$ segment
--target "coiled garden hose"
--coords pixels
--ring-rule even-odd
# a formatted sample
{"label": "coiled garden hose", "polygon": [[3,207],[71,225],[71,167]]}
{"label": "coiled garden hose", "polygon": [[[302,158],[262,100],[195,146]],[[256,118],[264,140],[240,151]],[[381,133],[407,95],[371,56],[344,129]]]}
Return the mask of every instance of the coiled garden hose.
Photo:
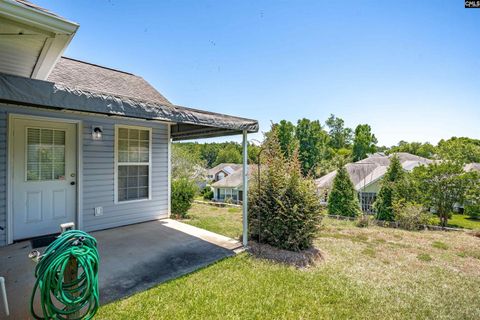
{"label": "coiled garden hose", "polygon": [[[92,319],[99,307],[98,273],[99,259],[96,239],[82,231],[76,230],[64,231],[54,242],[52,242],[47,248],[44,254],[39,257],[39,261],[35,269],[36,280],[30,302],[30,309],[32,316],[36,319]],[[69,265],[71,259],[76,259],[78,270],[76,278],[66,282],[65,272]],[[34,311],[34,300],[38,289],[42,310],[42,317]]]}

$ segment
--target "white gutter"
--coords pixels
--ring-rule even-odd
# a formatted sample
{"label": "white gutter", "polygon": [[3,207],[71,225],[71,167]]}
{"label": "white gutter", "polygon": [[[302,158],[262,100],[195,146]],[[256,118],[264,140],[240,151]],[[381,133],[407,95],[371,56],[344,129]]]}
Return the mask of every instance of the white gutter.
{"label": "white gutter", "polygon": [[12,20],[21,22],[30,26],[34,26],[57,34],[74,34],[79,26],[78,24],[55,15],[23,4],[13,0],[0,0],[0,14]]}

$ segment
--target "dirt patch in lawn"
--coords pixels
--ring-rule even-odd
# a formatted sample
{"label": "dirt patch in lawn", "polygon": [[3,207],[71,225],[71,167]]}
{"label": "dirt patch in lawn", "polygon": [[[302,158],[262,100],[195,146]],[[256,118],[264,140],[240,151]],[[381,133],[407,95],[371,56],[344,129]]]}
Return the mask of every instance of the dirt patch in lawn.
{"label": "dirt patch in lawn", "polygon": [[262,259],[265,259],[299,268],[306,268],[318,265],[324,260],[324,254],[318,249],[313,247],[309,249],[297,252],[279,249],[271,246],[267,244],[260,244],[251,240],[249,243],[249,247],[247,251],[255,257]]}

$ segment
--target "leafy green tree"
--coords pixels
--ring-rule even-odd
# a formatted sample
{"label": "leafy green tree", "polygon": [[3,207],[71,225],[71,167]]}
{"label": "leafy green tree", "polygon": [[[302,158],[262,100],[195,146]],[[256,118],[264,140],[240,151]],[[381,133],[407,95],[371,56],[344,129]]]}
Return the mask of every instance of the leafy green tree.
{"label": "leafy green tree", "polygon": [[455,204],[460,204],[464,203],[466,190],[469,181],[464,173],[462,165],[458,162],[446,161],[438,163],[434,163],[427,166],[421,166],[417,167],[413,170],[412,174],[418,182],[419,189],[421,192],[421,203],[427,208],[434,209],[439,217],[442,226],[447,226],[448,220]]}
{"label": "leafy green tree", "polygon": [[359,203],[356,191],[345,167],[341,166],[337,171],[335,178],[334,177],[333,185],[328,198],[328,210],[329,214],[333,215],[337,215],[355,217],[360,214]]}
{"label": "leafy green tree", "polygon": [[375,136],[371,131],[370,125],[366,124],[361,124],[356,127],[355,132],[353,146],[353,160],[358,161],[366,158],[368,154],[374,153],[376,150],[376,143],[378,142]]}
{"label": "leafy green tree", "polygon": [[207,169],[208,168],[212,168],[217,158],[218,153],[220,148],[219,149],[218,144],[214,143],[205,143],[201,148],[200,153],[201,159],[205,161]]}
{"label": "leafy green tree", "polygon": [[195,181],[201,181],[205,180],[206,171],[205,168],[205,162],[201,160],[197,152],[192,152],[190,147],[186,147],[179,143],[173,143],[172,146],[171,166],[172,174],[172,179],[176,179],[183,178],[191,179]]}
{"label": "leafy green tree", "polygon": [[344,124],[344,120],[335,116],[335,115],[331,114],[329,118],[326,121],[326,125],[329,129],[329,133],[330,139],[329,144],[333,149],[349,148],[351,144],[352,140],[352,129],[348,128],[345,128]]}
{"label": "leafy green tree", "polygon": [[327,154],[328,149],[327,147],[329,138],[327,133],[322,127],[318,120],[312,121],[303,117],[300,121],[299,119],[296,128],[295,135],[299,144],[299,159],[301,164],[302,174],[305,176],[315,174],[315,167]]}
{"label": "leafy green tree", "polygon": [[270,134],[264,143],[264,150],[262,154],[266,164],[265,169],[261,171],[260,182],[259,184],[257,178],[251,179],[252,183],[249,193],[249,204],[248,211],[249,231],[251,239],[283,249],[295,251],[303,250],[312,246],[312,242],[317,232],[321,216],[321,208],[313,180],[302,176],[300,165],[296,151],[290,159],[286,159],[282,151],[276,134]]}
{"label": "leafy green tree", "polygon": [[194,181],[187,178],[180,178],[178,179],[172,180],[171,197],[171,212],[173,216],[179,218],[183,218],[187,216],[187,212],[191,207],[195,195],[198,190],[197,186]]}
{"label": "leafy green tree", "polygon": [[242,155],[240,151],[235,146],[230,144],[220,150],[215,161],[214,166],[219,164],[222,163],[242,163]]}
{"label": "leafy green tree", "polygon": [[261,156],[260,151],[261,153],[261,146],[256,145],[252,143],[248,143],[248,147],[247,151],[248,155],[248,163],[251,164],[258,164],[259,158],[259,154],[261,158]]}
{"label": "leafy green tree", "polygon": [[394,221],[394,203],[396,199],[395,194],[396,186],[404,177],[404,172],[398,156],[394,155],[391,159],[391,161],[386,173],[383,178],[380,189],[374,204],[374,207],[376,211],[376,218],[381,220]]}
{"label": "leafy green tree", "polygon": [[463,137],[453,137],[447,140],[441,140],[438,144],[437,149],[439,157],[442,159],[450,160],[459,162],[463,164],[475,162],[480,162],[480,140]]}
{"label": "leafy green tree", "polygon": [[465,173],[466,185],[465,203],[464,208],[466,214],[473,218],[480,219],[480,173],[473,171],[471,172]]}
{"label": "leafy green tree", "polygon": [[285,120],[281,120],[278,124],[273,124],[274,131],[275,131],[279,141],[280,147],[285,157],[286,158],[290,158],[297,147],[298,143],[295,134],[295,126],[289,121]]}
{"label": "leafy green tree", "polygon": [[400,152],[405,152],[430,159],[434,157],[436,153],[436,148],[432,144],[428,143],[412,142],[411,143],[401,140],[398,145],[390,148],[386,153],[389,154]]}

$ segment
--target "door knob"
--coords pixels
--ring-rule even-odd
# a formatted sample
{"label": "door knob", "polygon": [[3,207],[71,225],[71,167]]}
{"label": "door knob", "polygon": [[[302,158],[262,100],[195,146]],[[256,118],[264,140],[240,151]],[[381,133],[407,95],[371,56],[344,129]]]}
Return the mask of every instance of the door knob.
{"label": "door knob", "polygon": [[71,183],[70,181],[70,185],[73,185],[71,186],[75,185],[75,183],[73,180]]}

